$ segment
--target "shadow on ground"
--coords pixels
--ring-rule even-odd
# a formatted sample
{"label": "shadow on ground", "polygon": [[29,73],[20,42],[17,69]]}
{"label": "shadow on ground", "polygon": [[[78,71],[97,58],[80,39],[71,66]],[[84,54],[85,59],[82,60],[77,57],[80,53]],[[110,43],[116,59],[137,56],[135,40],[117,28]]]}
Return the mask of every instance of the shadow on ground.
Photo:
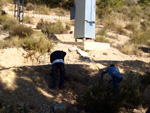
{"label": "shadow on ground", "polygon": [[[53,107],[54,105],[58,103],[62,103],[67,105],[69,109],[68,113],[76,113],[80,111],[80,107],[78,110],[74,107],[78,105],[77,101],[80,95],[82,95],[84,91],[89,85],[94,83],[100,80],[99,78],[100,74],[104,68],[103,68],[99,70],[91,68],[90,67],[91,63],[87,64],[89,63],[83,65],[81,64],[66,64],[65,66],[66,68],[65,85],[66,86],[64,90],[59,90],[58,86],[59,82],[59,77],[58,75],[57,86],[55,90],[49,89],[48,85],[49,86],[51,82],[50,71],[51,73],[51,65],[29,66],[20,67],[4,68],[0,69],[1,77],[0,75],[0,80],[1,90],[0,95],[4,101],[13,104],[15,104],[19,102],[23,102],[24,104],[28,104],[35,107],[33,109],[36,111],[44,111],[44,109],[48,109]],[[124,71],[123,76],[125,76],[131,71],[137,74],[138,75],[144,75],[150,70],[150,66],[149,63],[147,63],[140,61],[96,61],[94,62],[99,63],[107,67],[108,66],[112,63]],[[13,75],[13,79],[11,78]]]}

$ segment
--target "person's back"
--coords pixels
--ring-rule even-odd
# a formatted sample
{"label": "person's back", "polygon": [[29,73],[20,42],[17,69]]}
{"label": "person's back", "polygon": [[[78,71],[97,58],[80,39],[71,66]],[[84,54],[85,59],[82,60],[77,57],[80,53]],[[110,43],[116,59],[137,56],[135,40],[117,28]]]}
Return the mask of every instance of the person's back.
{"label": "person's back", "polygon": [[120,73],[118,68],[114,66],[111,66],[105,70],[104,73],[107,73],[108,72],[110,76],[113,76],[111,77],[115,76],[121,78],[122,78],[122,75]]}
{"label": "person's back", "polygon": [[114,66],[116,65],[112,64],[106,69],[106,70],[101,73],[101,80],[103,80],[103,76],[105,73],[109,73],[109,74],[112,78],[111,82],[113,80],[114,91],[119,91],[119,84],[122,80],[122,75],[120,73],[118,68]]}
{"label": "person's back", "polygon": [[58,59],[62,59],[63,61],[66,54],[66,52],[62,51],[54,51],[50,56],[50,60],[51,64],[54,60]]}
{"label": "person's back", "polygon": [[56,76],[58,71],[59,71],[60,77],[60,82],[59,87],[60,89],[64,88],[64,81],[65,71],[64,62],[64,58],[66,54],[66,52],[62,51],[61,51],[57,50],[59,51],[54,51],[50,56],[50,61],[52,64],[52,72],[51,70],[52,83],[50,87],[52,89],[54,89],[56,85]]}

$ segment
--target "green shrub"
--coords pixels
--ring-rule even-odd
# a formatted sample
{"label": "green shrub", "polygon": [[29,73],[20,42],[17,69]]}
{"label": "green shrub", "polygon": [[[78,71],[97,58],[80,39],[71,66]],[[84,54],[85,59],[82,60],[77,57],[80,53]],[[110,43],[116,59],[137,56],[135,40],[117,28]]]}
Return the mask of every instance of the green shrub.
{"label": "green shrub", "polygon": [[61,21],[57,21],[55,24],[51,24],[47,26],[47,31],[50,35],[52,33],[59,34],[66,33],[66,30]]}
{"label": "green shrub", "polygon": [[17,20],[16,20],[13,18],[6,15],[1,15],[0,18],[0,23],[1,23],[3,27],[3,31],[4,30],[10,31],[13,27],[13,26],[18,24]]}
{"label": "green shrub", "polygon": [[49,35],[54,33],[55,34],[59,34],[68,33],[66,32],[70,30],[70,26],[68,25],[64,26],[66,25],[62,25],[64,24],[60,21],[55,22],[57,23],[51,23],[45,22],[42,20],[37,24],[37,28],[42,30],[43,33],[47,33],[48,37]]}
{"label": "green shrub", "polygon": [[113,13],[113,8],[117,8],[122,6],[123,4],[122,0],[112,0],[114,1],[110,0],[98,0],[100,1],[97,0],[96,3],[97,8],[95,9],[97,9],[97,13],[98,17],[102,18],[104,15],[111,14],[112,11]]}
{"label": "green shrub", "polygon": [[82,97],[81,104],[84,105],[87,110],[93,113],[117,113],[122,105],[123,100],[121,98],[119,95],[115,95],[113,92],[113,88],[109,85],[101,83],[96,83],[96,84],[89,86],[85,92],[84,92]]}
{"label": "green shrub", "polygon": [[0,45],[0,49],[8,48],[17,47],[21,47],[30,52],[31,50],[33,54],[34,53],[39,52],[41,55],[44,54],[49,51],[53,48],[53,44],[46,38],[48,37],[44,37],[36,36],[39,34],[35,35],[31,37],[21,38],[20,40],[19,36],[17,39],[17,37],[13,37],[9,40],[4,40],[0,42],[1,43]]}
{"label": "green shrub", "polygon": [[129,19],[136,21],[140,21],[140,20],[142,16],[142,10],[140,6],[133,6],[130,8],[130,12],[128,14]]}
{"label": "green shrub", "polygon": [[131,6],[135,5],[135,2],[132,0],[124,0],[123,3],[127,6]]}
{"label": "green shrub", "polygon": [[2,40],[4,41],[0,41],[1,45],[0,43],[0,49],[9,48],[18,47],[19,44],[18,41],[12,40]]}
{"label": "green shrub", "polygon": [[139,76],[132,72],[128,72],[128,75],[126,79],[125,78],[121,85],[122,89],[121,87],[121,92],[123,96],[124,100],[124,106],[127,106],[129,108],[134,108],[139,105],[142,104],[142,93],[143,95],[142,89],[142,85],[140,81]]}
{"label": "green shrub", "polygon": [[35,53],[38,52],[41,54],[44,54],[52,49],[53,46],[51,42],[50,44],[50,40],[49,42],[48,39],[44,38],[37,38],[39,39],[33,38],[26,38],[21,41],[23,41],[23,45],[22,45],[24,49],[29,50]]}
{"label": "green shrub", "polygon": [[25,37],[29,37],[33,32],[33,29],[22,25],[18,25],[16,26],[12,29],[12,30],[10,34],[12,35],[10,36],[19,36],[21,38]]}
{"label": "green shrub", "polygon": [[138,3],[142,4],[140,5],[149,6],[150,5],[150,1],[148,0],[139,0]]}
{"label": "green shrub", "polygon": [[90,85],[83,94],[80,98],[82,99],[78,102],[80,103],[84,106],[86,110],[91,112],[94,113],[117,113],[119,112],[121,107],[123,107],[129,109],[133,109],[138,106],[142,104],[142,89],[141,84],[139,80],[139,77],[134,74],[135,73],[129,72],[128,75],[123,81],[120,85],[120,93],[117,93],[113,92],[113,88],[110,84],[102,82],[103,83],[97,83],[93,85]]}

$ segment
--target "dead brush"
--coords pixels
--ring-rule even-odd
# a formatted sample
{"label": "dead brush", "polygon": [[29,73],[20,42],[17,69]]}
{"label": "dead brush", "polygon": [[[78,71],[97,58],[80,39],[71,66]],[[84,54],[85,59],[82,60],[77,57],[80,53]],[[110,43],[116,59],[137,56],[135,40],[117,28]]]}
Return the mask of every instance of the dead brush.
{"label": "dead brush", "polygon": [[128,44],[126,45],[125,45],[122,47],[120,49],[121,52],[127,55],[133,55],[142,56],[142,51],[138,49],[138,48],[136,45],[132,44]]}

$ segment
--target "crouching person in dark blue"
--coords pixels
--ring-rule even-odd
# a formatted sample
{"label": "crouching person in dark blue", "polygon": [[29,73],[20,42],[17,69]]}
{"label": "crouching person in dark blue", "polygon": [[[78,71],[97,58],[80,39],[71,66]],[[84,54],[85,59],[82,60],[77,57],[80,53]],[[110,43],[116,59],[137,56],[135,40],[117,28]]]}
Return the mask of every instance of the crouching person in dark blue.
{"label": "crouching person in dark blue", "polygon": [[106,69],[106,70],[101,73],[101,79],[103,82],[103,76],[105,73],[109,73],[109,74],[112,78],[111,82],[112,80],[113,82],[113,87],[115,92],[118,92],[119,90],[119,84],[122,80],[122,75],[120,73],[118,68],[114,66],[116,65],[112,64]]}
{"label": "crouching person in dark blue", "polygon": [[146,113],[150,113],[150,105],[148,109],[146,112]]}
{"label": "crouching person in dark blue", "polygon": [[56,79],[58,78],[56,78],[58,71],[60,75],[59,89],[63,89],[64,87],[64,78],[65,74],[64,59],[65,55],[66,57],[66,52],[62,51],[54,51],[50,56],[50,61],[52,64],[51,76],[52,78],[52,83],[50,87],[51,89],[55,89],[56,85]]}

